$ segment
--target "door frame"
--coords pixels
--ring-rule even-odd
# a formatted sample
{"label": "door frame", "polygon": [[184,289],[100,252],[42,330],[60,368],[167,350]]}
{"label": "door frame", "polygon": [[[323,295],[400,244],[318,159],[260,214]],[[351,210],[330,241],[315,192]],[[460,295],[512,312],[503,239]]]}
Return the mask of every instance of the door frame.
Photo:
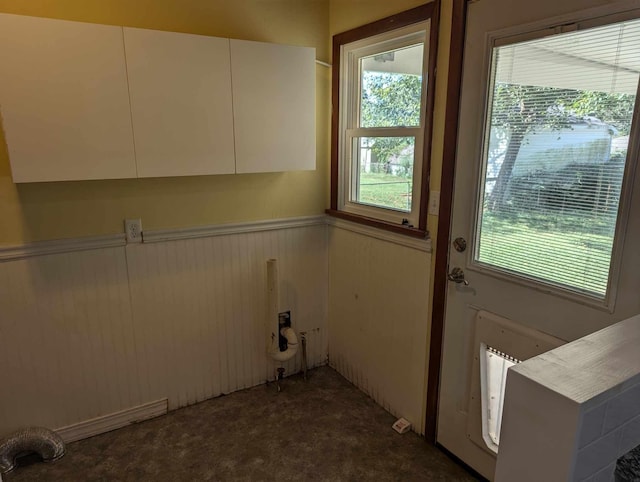
{"label": "door frame", "polygon": [[[445,313],[446,305],[449,243],[452,215],[452,208],[457,148],[458,126],[466,27],[467,7],[469,2],[475,0],[453,0],[453,6],[451,26],[450,48],[444,125],[442,168],[440,191],[440,202],[435,253],[435,260],[433,284],[434,288],[433,295],[427,386],[425,436],[428,441],[436,445],[439,394],[442,357]],[[455,59],[454,52],[460,52]]]}

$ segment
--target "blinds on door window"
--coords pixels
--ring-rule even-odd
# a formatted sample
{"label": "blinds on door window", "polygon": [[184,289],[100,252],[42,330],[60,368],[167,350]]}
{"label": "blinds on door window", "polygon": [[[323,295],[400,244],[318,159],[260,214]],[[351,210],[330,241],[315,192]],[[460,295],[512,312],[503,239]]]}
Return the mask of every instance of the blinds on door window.
{"label": "blinds on door window", "polygon": [[589,29],[560,34],[494,48],[488,115],[485,130],[483,182],[475,258],[476,262],[508,273],[586,294],[597,299],[604,299],[607,293],[620,199],[640,72],[640,19]]}

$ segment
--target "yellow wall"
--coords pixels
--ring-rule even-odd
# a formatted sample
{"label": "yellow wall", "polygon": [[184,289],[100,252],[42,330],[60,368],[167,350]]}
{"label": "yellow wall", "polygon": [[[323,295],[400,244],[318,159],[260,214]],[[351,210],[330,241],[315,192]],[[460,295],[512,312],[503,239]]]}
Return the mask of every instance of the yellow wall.
{"label": "yellow wall", "polygon": [[330,32],[331,36],[363,25],[400,12],[428,3],[428,0],[396,0],[392,1],[386,0],[330,0]]}
{"label": "yellow wall", "polygon": [[[122,219],[141,216],[144,230],[321,214],[329,202],[328,141],[330,70],[318,65],[316,106],[317,122],[317,171],[308,172],[123,180],[42,183],[16,185],[12,183],[5,138],[0,128],[0,245],[12,245],[31,241],[107,234],[123,232]],[[0,12],[174,31],[314,47],[318,60],[329,61],[327,36],[329,28],[329,0],[12,0],[0,0]]]}

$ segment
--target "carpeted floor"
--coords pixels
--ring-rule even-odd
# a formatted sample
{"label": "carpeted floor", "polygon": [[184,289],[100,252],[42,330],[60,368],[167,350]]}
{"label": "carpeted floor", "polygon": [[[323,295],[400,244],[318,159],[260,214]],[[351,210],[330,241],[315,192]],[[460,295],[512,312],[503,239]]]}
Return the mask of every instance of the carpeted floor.
{"label": "carpeted floor", "polygon": [[223,396],[172,412],[168,415],[68,445],[66,455],[59,461],[47,464],[39,463],[21,467],[3,477],[5,482],[30,481],[92,481],[273,480],[383,481],[388,480],[419,481],[471,481],[475,479],[443,453],[413,433],[399,435],[390,428],[395,419],[333,370],[323,367],[309,372],[308,382],[296,375],[283,381],[283,392],[278,393],[274,384],[265,385]]}

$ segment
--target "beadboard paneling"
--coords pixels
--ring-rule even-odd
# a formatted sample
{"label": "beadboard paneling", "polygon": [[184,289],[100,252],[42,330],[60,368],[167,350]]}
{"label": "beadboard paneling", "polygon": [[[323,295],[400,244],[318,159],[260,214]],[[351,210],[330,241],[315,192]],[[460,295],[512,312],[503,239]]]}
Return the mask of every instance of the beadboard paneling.
{"label": "beadboard paneling", "polygon": [[401,245],[337,227],[330,227],[329,243],[329,364],[395,416],[407,418],[418,433],[424,433],[424,424],[428,351],[428,302],[431,252]]}
{"label": "beadboard paneling", "polygon": [[68,253],[39,256],[0,263],[0,365],[2,369],[2,392],[0,406],[0,434],[29,425],[41,425],[54,428],[138,405],[145,399],[136,367],[136,354],[127,280],[126,260],[122,248],[106,248]]}
{"label": "beadboard paneling", "polygon": [[[280,311],[291,309],[294,329],[308,332],[308,364],[314,367],[326,361],[327,275],[326,226],[311,226],[302,228],[180,240],[127,247],[133,311],[136,322],[136,342],[150,400],[167,396],[170,409],[261,383],[273,376],[275,365],[267,360],[265,319],[267,310],[266,289],[266,261],[270,258],[278,258],[280,281]],[[299,371],[301,366],[301,352],[294,360],[285,364],[287,375]]]}
{"label": "beadboard paneling", "polygon": [[[295,331],[308,331],[308,367],[327,363],[327,283],[328,275],[327,226],[318,223],[268,231],[261,225],[259,231],[230,234],[28,257],[0,262],[0,365],[3,369],[0,409],[0,436],[22,426],[38,424],[56,429],[166,398],[170,409],[264,382],[273,376],[275,365],[266,356],[266,260],[278,258],[280,279],[280,310],[291,310]],[[288,375],[297,372],[301,367],[301,353],[285,366]]]}

